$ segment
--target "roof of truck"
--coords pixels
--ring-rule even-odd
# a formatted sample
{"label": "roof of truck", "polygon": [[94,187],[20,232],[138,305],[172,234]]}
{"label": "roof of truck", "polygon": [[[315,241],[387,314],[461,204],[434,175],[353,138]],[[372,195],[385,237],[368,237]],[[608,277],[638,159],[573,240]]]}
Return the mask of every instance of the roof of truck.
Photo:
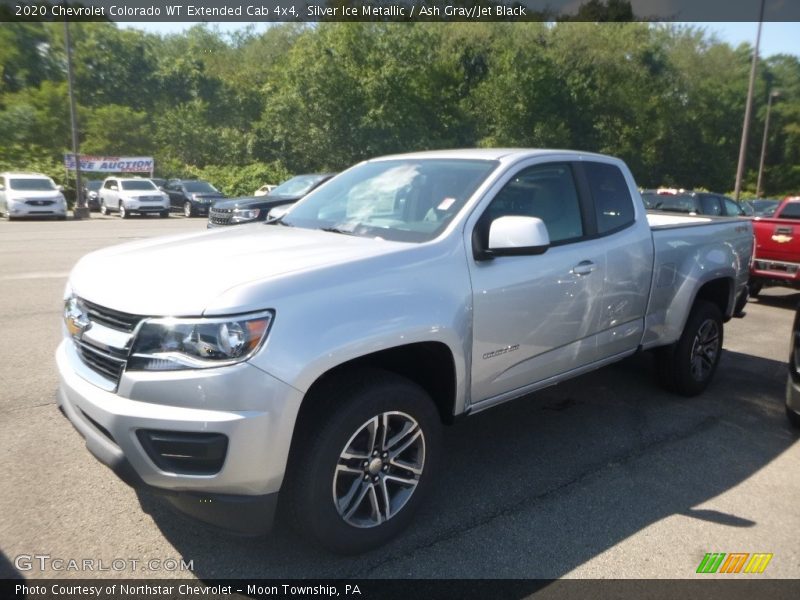
{"label": "roof of truck", "polygon": [[614,158],[609,156],[588,152],[564,149],[537,149],[515,148],[472,148],[468,149],[454,149],[426,151],[377,157],[371,160],[382,160],[402,158],[419,159],[427,158],[456,159],[497,160],[509,159],[513,160],[527,157],[570,154],[576,156]]}

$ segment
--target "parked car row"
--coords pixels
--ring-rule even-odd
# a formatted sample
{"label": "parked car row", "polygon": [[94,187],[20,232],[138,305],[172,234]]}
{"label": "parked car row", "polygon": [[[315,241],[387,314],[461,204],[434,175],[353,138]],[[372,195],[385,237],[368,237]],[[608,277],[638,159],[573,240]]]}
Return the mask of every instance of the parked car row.
{"label": "parked car row", "polygon": [[[163,217],[169,216],[169,211],[180,211],[185,217],[209,216],[208,228],[266,220],[270,212],[277,208],[289,206],[332,177],[333,173],[302,174],[292,178],[278,186],[270,185],[261,186],[253,196],[229,199],[212,184],[204,180],[125,177],[110,177],[103,180],[86,180],[82,188],[90,210],[96,210],[105,215],[116,213],[125,218],[133,214],[145,214],[157,212]],[[280,212],[273,212],[274,216],[279,216]]]}
{"label": "parked car row", "polygon": [[642,190],[641,195],[646,207],[649,209],[682,214],[695,215],[725,216],[736,217],[748,216],[748,209],[743,205],[728,197],[721,194],[706,192],[699,192],[663,188],[656,190]]}

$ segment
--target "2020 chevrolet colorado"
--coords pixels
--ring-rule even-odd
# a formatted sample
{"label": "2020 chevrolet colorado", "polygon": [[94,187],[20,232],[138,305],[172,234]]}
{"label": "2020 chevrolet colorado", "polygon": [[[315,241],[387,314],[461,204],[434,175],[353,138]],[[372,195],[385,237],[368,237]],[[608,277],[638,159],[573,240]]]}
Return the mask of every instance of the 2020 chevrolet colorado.
{"label": "2020 chevrolet colorado", "polygon": [[[646,350],[657,350],[660,381],[671,389],[686,396],[701,393],[713,378],[722,351],[723,325],[745,293],[753,238],[749,220],[646,214],[631,173],[622,161],[602,155],[569,151],[488,149],[418,153],[368,160],[344,172],[299,202],[277,223],[139,241],[90,253],[73,268],[66,291],[64,338],[57,351],[61,408],[86,440],[89,450],[128,482],[164,493],[180,509],[205,521],[251,535],[268,530],[281,493],[281,503],[304,532],[334,551],[357,552],[379,545],[407,526],[431,484],[442,452],[441,426],[459,416],[474,413]],[[188,267],[177,271],[168,266],[177,262]]]}

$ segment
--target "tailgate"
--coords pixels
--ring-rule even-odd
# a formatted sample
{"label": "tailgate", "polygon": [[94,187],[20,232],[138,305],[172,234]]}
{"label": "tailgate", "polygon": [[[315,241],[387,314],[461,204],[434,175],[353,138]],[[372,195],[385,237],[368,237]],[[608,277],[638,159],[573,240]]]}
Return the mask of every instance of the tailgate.
{"label": "tailgate", "polygon": [[755,258],[785,262],[800,263],[800,220],[778,219],[754,219],[753,224],[756,239]]}

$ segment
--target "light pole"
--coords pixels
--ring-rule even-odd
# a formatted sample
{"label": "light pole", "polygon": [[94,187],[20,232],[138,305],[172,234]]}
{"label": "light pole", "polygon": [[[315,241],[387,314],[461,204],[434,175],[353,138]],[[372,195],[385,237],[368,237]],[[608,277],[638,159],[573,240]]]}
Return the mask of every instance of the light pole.
{"label": "light pole", "polygon": [[744,168],[750,121],[756,69],[758,59],[761,31],[764,13],[765,0],[761,0],[756,42],[752,59],[744,120],[735,184],[735,199],[739,202],[740,196],[742,179]]}
{"label": "light pole", "polygon": [[73,217],[76,219],[90,218],[90,213],[83,196],[80,163],[78,131],[77,115],[74,95],[72,49],[69,27],[69,22],[65,19],[64,25],[65,33],[65,42],[67,57],[67,69],[68,91],[70,107],[73,155],[75,160],[76,186],[76,202],[73,212]]}
{"label": "light pole", "polygon": [[762,197],[762,182],[765,159],[768,135],[772,100],[780,96],[780,92],[776,90],[769,93],[762,143],[757,183],[756,195],[758,198]]}

